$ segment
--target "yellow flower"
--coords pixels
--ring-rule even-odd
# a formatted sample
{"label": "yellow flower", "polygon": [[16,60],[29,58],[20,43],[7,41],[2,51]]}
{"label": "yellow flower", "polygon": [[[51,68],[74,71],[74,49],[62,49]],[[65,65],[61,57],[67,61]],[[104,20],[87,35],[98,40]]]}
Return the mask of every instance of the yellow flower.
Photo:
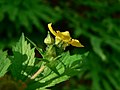
{"label": "yellow flower", "polygon": [[55,37],[57,41],[63,40],[62,41],[68,44],[71,44],[72,46],[79,47],[85,47],[78,41],[80,40],[74,39],[72,39],[70,35],[69,31],[62,32],[58,31],[54,31],[51,25],[53,24],[51,22],[50,24],[49,22],[48,27],[50,31]]}

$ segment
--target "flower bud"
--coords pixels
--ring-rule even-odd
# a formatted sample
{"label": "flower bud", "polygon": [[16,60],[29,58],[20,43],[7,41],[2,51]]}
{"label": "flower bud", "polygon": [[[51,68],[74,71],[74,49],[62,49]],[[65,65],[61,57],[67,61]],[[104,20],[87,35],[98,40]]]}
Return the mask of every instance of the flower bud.
{"label": "flower bud", "polygon": [[54,43],[54,40],[52,36],[51,36],[49,31],[48,30],[48,35],[47,36],[44,40],[44,42],[46,45],[50,45]]}

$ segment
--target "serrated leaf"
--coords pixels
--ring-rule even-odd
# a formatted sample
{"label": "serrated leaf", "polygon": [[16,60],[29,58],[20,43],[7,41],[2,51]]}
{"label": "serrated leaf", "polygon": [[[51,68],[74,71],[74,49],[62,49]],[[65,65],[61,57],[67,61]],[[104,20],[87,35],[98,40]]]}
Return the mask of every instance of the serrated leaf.
{"label": "serrated leaf", "polygon": [[[50,80],[50,83],[44,87],[43,88],[51,87],[61,82],[68,80],[70,77],[71,76],[64,75],[57,78],[52,79],[54,80]],[[41,89],[42,89],[42,88],[41,87]]]}
{"label": "serrated leaf", "polygon": [[14,53],[14,57],[10,57],[10,59],[12,63],[12,64],[10,69],[13,77],[17,79],[23,78],[22,77],[21,73],[23,69],[24,69],[22,64],[26,61],[28,57],[26,57],[28,56],[24,54],[23,56],[20,52],[15,52],[14,50],[13,55]]}
{"label": "serrated leaf", "polygon": [[9,59],[7,57],[7,52],[5,50],[3,53],[1,49],[0,51],[0,77],[4,76],[7,71],[7,70],[11,63]]}
{"label": "serrated leaf", "polygon": [[77,61],[80,60],[78,61],[82,61],[82,55],[77,54],[75,55],[70,55],[70,53],[68,52],[64,53],[63,53],[61,58],[58,60],[62,61],[62,64],[63,62],[66,67],[72,67],[72,64]]}
{"label": "serrated leaf", "polygon": [[60,75],[57,69],[56,70],[57,62],[53,61],[51,62],[46,64],[46,66],[47,66],[54,72],[58,75]]}
{"label": "serrated leaf", "polygon": [[[52,65],[57,67],[51,67],[57,70],[58,73],[59,71],[59,74],[60,75],[56,74],[55,70],[51,69],[48,70],[47,68],[48,68],[50,67],[46,67],[46,70],[44,70],[42,74],[43,74],[43,77],[37,77],[36,81],[40,81],[39,82],[40,85],[37,84],[39,83],[34,84],[33,86],[31,85],[30,84],[29,88],[38,85],[36,86],[41,88],[40,89],[46,88],[49,87],[54,86],[54,85],[69,79],[70,77],[75,75],[79,73],[80,73],[81,69],[80,67],[78,70],[78,66],[81,66],[82,63],[79,62],[78,64],[78,61],[82,61],[83,57],[82,59],[82,55],[70,55],[70,53],[68,52],[66,52],[62,54],[61,53],[60,58],[56,58],[56,65]],[[78,65],[77,67],[75,66]],[[53,62],[52,64],[54,64]]]}
{"label": "serrated leaf", "polygon": [[14,52],[18,52],[22,54],[23,56],[24,54],[27,55],[28,58],[27,61],[24,62],[24,64],[27,64],[28,62],[28,66],[33,66],[35,61],[34,54],[35,56],[34,49],[36,48],[32,48],[31,50],[30,43],[27,44],[27,41],[25,41],[25,38],[23,33],[19,41],[16,45],[17,46],[13,47],[13,52],[16,51]]}
{"label": "serrated leaf", "polygon": [[[31,71],[29,68],[28,68],[26,67],[30,67],[28,66],[33,67],[34,66],[35,60],[34,55],[35,57],[34,48],[31,49],[29,42],[28,45],[26,40],[25,42],[25,38],[23,33],[19,41],[16,45],[16,46],[13,47],[13,55],[14,55],[11,59],[12,63],[11,70],[14,77],[21,78],[19,76],[27,71],[28,71],[28,69],[29,69],[29,71],[28,75]],[[22,79],[22,76],[21,77]]]}

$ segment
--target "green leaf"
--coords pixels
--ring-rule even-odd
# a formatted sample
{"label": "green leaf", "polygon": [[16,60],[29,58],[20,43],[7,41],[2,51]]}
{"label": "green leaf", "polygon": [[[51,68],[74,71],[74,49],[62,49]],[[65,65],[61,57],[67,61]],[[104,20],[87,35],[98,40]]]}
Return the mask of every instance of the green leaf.
{"label": "green leaf", "polygon": [[34,11],[28,11],[27,14],[28,17],[38,29],[41,29],[38,17],[32,12]]}
{"label": "green leaf", "polygon": [[91,37],[91,43],[93,47],[93,49],[97,55],[98,54],[101,58],[102,60],[106,60],[106,57],[101,48],[101,44],[102,42],[99,38],[95,37]]}
{"label": "green leaf", "polygon": [[[71,54],[69,52],[65,52],[67,53],[63,53],[61,56],[63,57],[59,58],[59,61],[63,61],[61,62],[64,63],[65,66],[68,67],[73,67],[72,64],[77,61],[80,60],[78,61],[82,61],[82,55],[77,54],[73,55],[69,55]],[[77,63],[76,62],[76,64],[77,64]]]}
{"label": "green leaf", "polygon": [[[29,43],[28,45],[26,40],[25,42],[25,38],[23,33],[19,41],[16,45],[16,46],[13,47],[13,55],[15,56],[11,57],[11,59],[12,63],[11,68],[12,73],[14,77],[21,78],[22,78],[21,73],[22,74],[24,74],[28,75],[31,71],[32,70],[28,67],[33,67],[35,62],[35,60],[34,55],[35,57],[34,49],[36,48],[32,48],[32,50]],[[29,68],[29,72],[26,73],[26,70],[27,72]],[[21,77],[19,77],[20,75]]]}
{"label": "green leaf", "polygon": [[98,90],[102,90],[100,87],[100,82],[99,84],[100,80],[100,77],[99,77],[97,72],[94,71],[91,73],[92,75],[93,84],[92,85],[93,89]]}
{"label": "green leaf", "polygon": [[[37,46],[37,45],[28,38],[26,37],[27,40],[35,47],[42,56],[43,57],[44,57],[44,53],[42,49],[38,47]],[[44,60],[44,59],[43,58],[43,60]],[[45,61],[46,61],[46,60],[45,59]],[[48,60],[47,59],[47,61],[48,61]]]}
{"label": "green leaf", "polygon": [[9,67],[11,63],[9,59],[7,57],[7,52],[5,50],[3,53],[1,49],[0,52],[0,77],[4,76],[7,71],[7,70]]}
{"label": "green leaf", "polygon": [[13,52],[14,56],[12,57],[10,57],[10,59],[12,63],[11,67],[10,68],[11,72],[13,77],[17,79],[21,79],[22,78],[22,74],[21,73],[23,69],[24,69],[22,64],[26,61],[28,57],[26,57],[28,56],[24,54],[23,56],[20,52],[14,52],[16,51]]}
{"label": "green leaf", "polygon": [[105,73],[110,82],[115,88],[119,90],[120,88],[120,84],[116,82],[118,81],[113,77],[115,76],[113,76],[106,72],[107,73]]}
{"label": "green leaf", "polygon": [[[54,86],[54,85],[69,79],[71,77],[79,73],[80,73],[81,69],[82,69],[81,64],[84,64],[81,62],[83,59],[82,55],[70,55],[70,53],[69,52],[65,52],[63,53],[59,56],[58,57],[60,58],[56,58],[53,64],[53,62],[50,63],[50,66],[52,63],[53,67],[51,66],[49,68],[49,66],[45,68],[45,70],[41,73],[43,76],[44,77],[39,76],[41,77],[38,76],[35,80],[39,82],[39,84],[37,83],[27,86],[30,88],[34,87],[42,89],[49,87]],[[52,67],[52,69],[50,68]]]}
{"label": "green leaf", "polygon": [[18,14],[19,24],[23,26],[29,31],[31,31],[31,30],[30,26],[31,27],[30,23],[28,19],[27,12],[22,10],[21,11],[20,10]]}
{"label": "green leaf", "polygon": [[46,64],[46,66],[47,66],[54,72],[58,75],[60,75],[57,69],[56,70],[57,62],[55,61],[51,61],[51,62]]}
{"label": "green leaf", "polygon": [[102,80],[105,90],[112,90],[111,86],[110,85],[106,80],[102,79]]}
{"label": "green leaf", "polygon": [[18,13],[18,8],[14,6],[10,6],[8,11],[9,17],[9,18],[11,21],[15,21],[16,17]]}
{"label": "green leaf", "polygon": [[28,66],[33,66],[34,64],[35,59],[34,56],[35,55],[34,50],[36,48],[32,48],[31,50],[30,43],[27,44],[27,40],[26,42],[25,39],[23,32],[22,35],[19,41],[16,45],[17,46],[13,47],[13,52],[16,51],[14,52],[18,52],[22,54],[23,55],[27,55],[28,58],[27,61],[24,62],[24,64],[27,64],[28,62]]}

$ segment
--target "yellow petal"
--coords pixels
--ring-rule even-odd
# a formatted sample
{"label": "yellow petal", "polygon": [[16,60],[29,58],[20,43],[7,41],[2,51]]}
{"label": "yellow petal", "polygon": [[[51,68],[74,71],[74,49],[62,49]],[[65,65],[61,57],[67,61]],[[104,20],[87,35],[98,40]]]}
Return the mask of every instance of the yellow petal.
{"label": "yellow petal", "polygon": [[64,31],[66,32],[61,32],[61,34],[65,36],[70,37],[70,35],[69,31]]}
{"label": "yellow petal", "polygon": [[57,32],[57,36],[55,37],[57,37],[64,41],[65,42],[69,42],[71,40],[70,33],[67,31],[64,32],[56,31]]}
{"label": "yellow petal", "polygon": [[51,33],[55,36],[58,34],[53,30],[53,29],[51,25],[53,24],[51,22],[50,24],[49,22],[48,27]]}
{"label": "yellow petal", "polygon": [[64,36],[63,40],[68,41],[69,41],[73,38],[70,37],[70,35],[69,31],[64,31],[66,32],[62,32],[60,33]]}
{"label": "yellow petal", "polygon": [[85,47],[79,42],[80,41],[76,39],[72,39],[69,43],[70,44],[73,46],[80,47]]}
{"label": "yellow petal", "polygon": [[52,23],[49,23],[48,26],[49,29],[52,34],[56,37],[64,41],[65,42],[69,42],[71,39],[69,31],[62,32],[58,31],[55,32],[52,27],[52,25],[51,27]]}
{"label": "yellow petal", "polygon": [[58,31],[54,31],[51,25],[53,24],[51,22],[50,24],[49,22],[48,27],[51,33],[55,36],[56,40],[56,43],[58,43],[62,40],[63,42],[73,45],[71,46],[81,47],[85,47],[78,41],[80,40],[74,39],[73,40],[70,36],[70,35],[69,31],[62,32]]}

